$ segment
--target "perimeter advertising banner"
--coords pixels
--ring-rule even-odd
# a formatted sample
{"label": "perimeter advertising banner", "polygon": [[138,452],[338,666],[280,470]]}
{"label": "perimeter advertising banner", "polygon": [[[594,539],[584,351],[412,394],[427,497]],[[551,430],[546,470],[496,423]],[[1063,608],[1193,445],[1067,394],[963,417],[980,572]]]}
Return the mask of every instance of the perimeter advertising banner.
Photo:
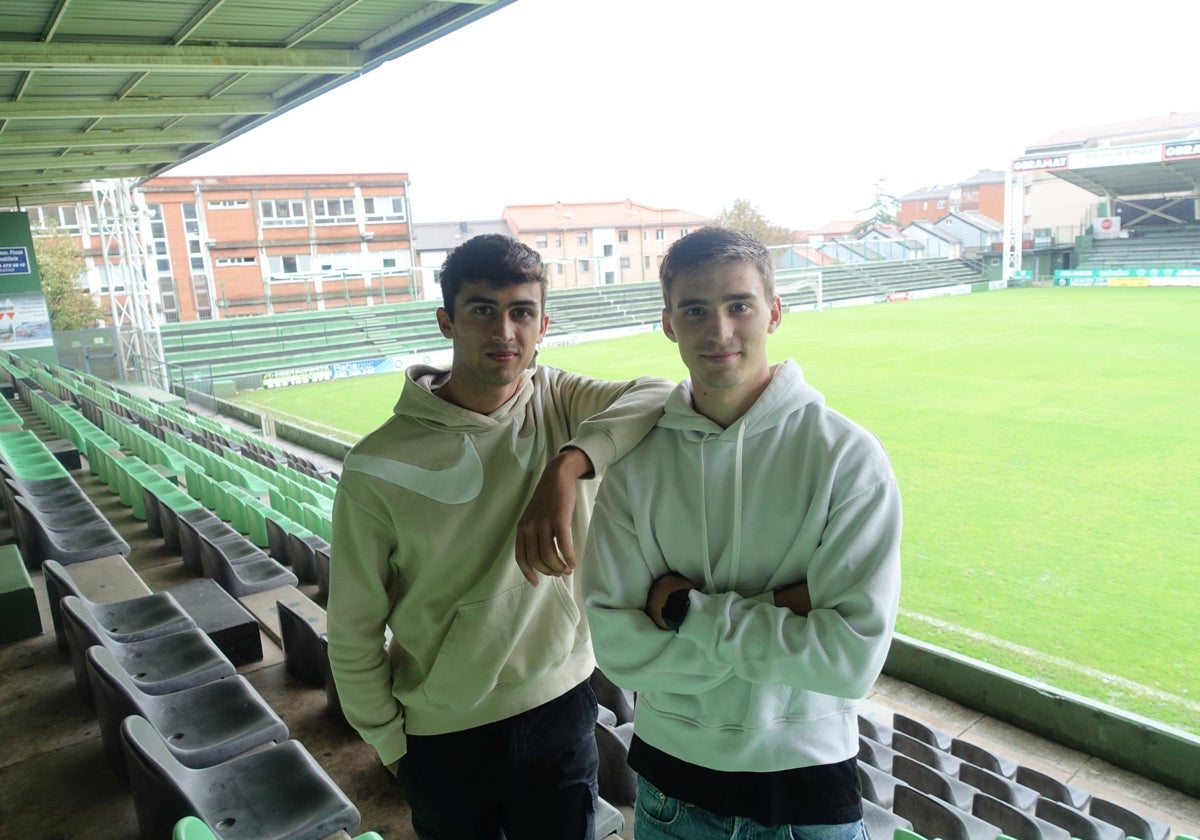
{"label": "perimeter advertising banner", "polygon": [[1137,269],[1087,269],[1055,270],[1054,281],[1056,286],[1098,286],[1121,287],[1200,286],[1200,268],[1141,268]]}
{"label": "perimeter advertising banner", "polygon": [[30,355],[57,363],[57,357],[53,350],[53,340],[48,309],[42,292],[28,216],[25,212],[0,212],[0,349],[11,350],[40,349]]}

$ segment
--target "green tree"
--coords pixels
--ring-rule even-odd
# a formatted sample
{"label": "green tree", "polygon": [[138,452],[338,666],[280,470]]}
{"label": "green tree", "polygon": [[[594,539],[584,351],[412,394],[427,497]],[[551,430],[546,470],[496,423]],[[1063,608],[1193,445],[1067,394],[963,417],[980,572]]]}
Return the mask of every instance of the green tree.
{"label": "green tree", "polygon": [[84,254],[70,236],[52,222],[44,227],[34,230],[34,253],[41,279],[42,291],[45,297],[53,331],[70,331],[93,327],[104,316],[104,312],[81,281],[85,273]]}
{"label": "green tree", "polygon": [[734,201],[732,208],[722,210],[716,220],[719,225],[737,230],[754,236],[767,245],[775,245],[788,244],[795,239],[792,231],[785,227],[773,224],[754,206],[747,199],[739,198]]}
{"label": "green tree", "polygon": [[855,212],[859,213],[868,212],[870,216],[855,226],[851,231],[851,236],[856,237],[860,236],[873,226],[890,226],[899,228],[901,224],[897,214],[900,206],[900,201],[886,190],[886,177],[881,177],[873,184],[874,199],[870,205]]}

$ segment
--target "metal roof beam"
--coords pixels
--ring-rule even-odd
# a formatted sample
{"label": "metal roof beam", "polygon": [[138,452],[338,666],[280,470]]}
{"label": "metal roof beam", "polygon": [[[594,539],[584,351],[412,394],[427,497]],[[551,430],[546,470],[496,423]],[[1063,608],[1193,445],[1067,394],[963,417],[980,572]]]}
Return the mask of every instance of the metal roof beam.
{"label": "metal roof beam", "polygon": [[83,70],[130,71],[158,70],[183,73],[212,71],[344,74],[359,71],[370,58],[371,54],[358,50],[215,46],[174,46],[63,42],[48,43],[0,42],[0,69],[36,70],[71,72]]}
{"label": "metal roof beam", "polygon": [[[30,174],[26,172],[16,172],[0,171],[0,187],[21,187],[29,185],[74,184],[77,179],[91,179],[97,174],[94,169],[85,168],[77,173],[57,172],[42,174]],[[103,174],[107,177],[126,178],[124,177],[136,178],[145,177],[145,167],[114,167],[104,169]],[[27,192],[23,189],[17,191],[22,193]],[[90,193],[90,185],[85,188]]]}
{"label": "metal roof beam", "polygon": [[131,165],[173,162],[179,156],[174,148],[162,148],[158,150],[148,150],[135,152],[113,151],[108,152],[61,155],[45,154],[0,155],[0,170],[72,170],[84,167],[93,168],[117,164]]}
{"label": "metal roof beam", "polygon": [[206,99],[192,97],[108,100],[58,99],[15,102],[0,102],[0,119],[67,119],[121,117],[173,117],[182,114],[190,116],[257,115],[272,113],[284,103],[269,97],[229,97]]}

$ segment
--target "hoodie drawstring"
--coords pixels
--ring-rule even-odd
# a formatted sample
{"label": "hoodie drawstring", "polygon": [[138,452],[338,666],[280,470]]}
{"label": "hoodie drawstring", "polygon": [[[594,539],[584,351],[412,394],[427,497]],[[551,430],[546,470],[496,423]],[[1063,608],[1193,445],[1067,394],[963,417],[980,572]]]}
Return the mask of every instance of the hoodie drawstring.
{"label": "hoodie drawstring", "polygon": [[[740,568],[741,548],[743,481],[743,452],[746,423],[739,423],[735,452],[732,551],[731,561],[726,591],[734,591]],[[699,448],[700,460],[700,491],[701,499],[700,524],[706,593],[711,594],[717,591],[714,583],[712,561],[709,550],[706,509],[705,440],[701,439]]]}

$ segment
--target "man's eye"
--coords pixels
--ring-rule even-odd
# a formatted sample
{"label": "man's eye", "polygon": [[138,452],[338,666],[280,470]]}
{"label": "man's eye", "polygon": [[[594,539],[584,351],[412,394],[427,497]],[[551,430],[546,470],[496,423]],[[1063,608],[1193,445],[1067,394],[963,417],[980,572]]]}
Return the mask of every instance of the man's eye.
{"label": "man's eye", "polygon": [[685,309],[684,313],[689,317],[700,317],[704,314],[704,310],[699,307],[692,307]]}
{"label": "man's eye", "polygon": [[492,315],[494,311],[493,307],[489,306],[476,306],[473,311],[476,316],[485,317]]}

